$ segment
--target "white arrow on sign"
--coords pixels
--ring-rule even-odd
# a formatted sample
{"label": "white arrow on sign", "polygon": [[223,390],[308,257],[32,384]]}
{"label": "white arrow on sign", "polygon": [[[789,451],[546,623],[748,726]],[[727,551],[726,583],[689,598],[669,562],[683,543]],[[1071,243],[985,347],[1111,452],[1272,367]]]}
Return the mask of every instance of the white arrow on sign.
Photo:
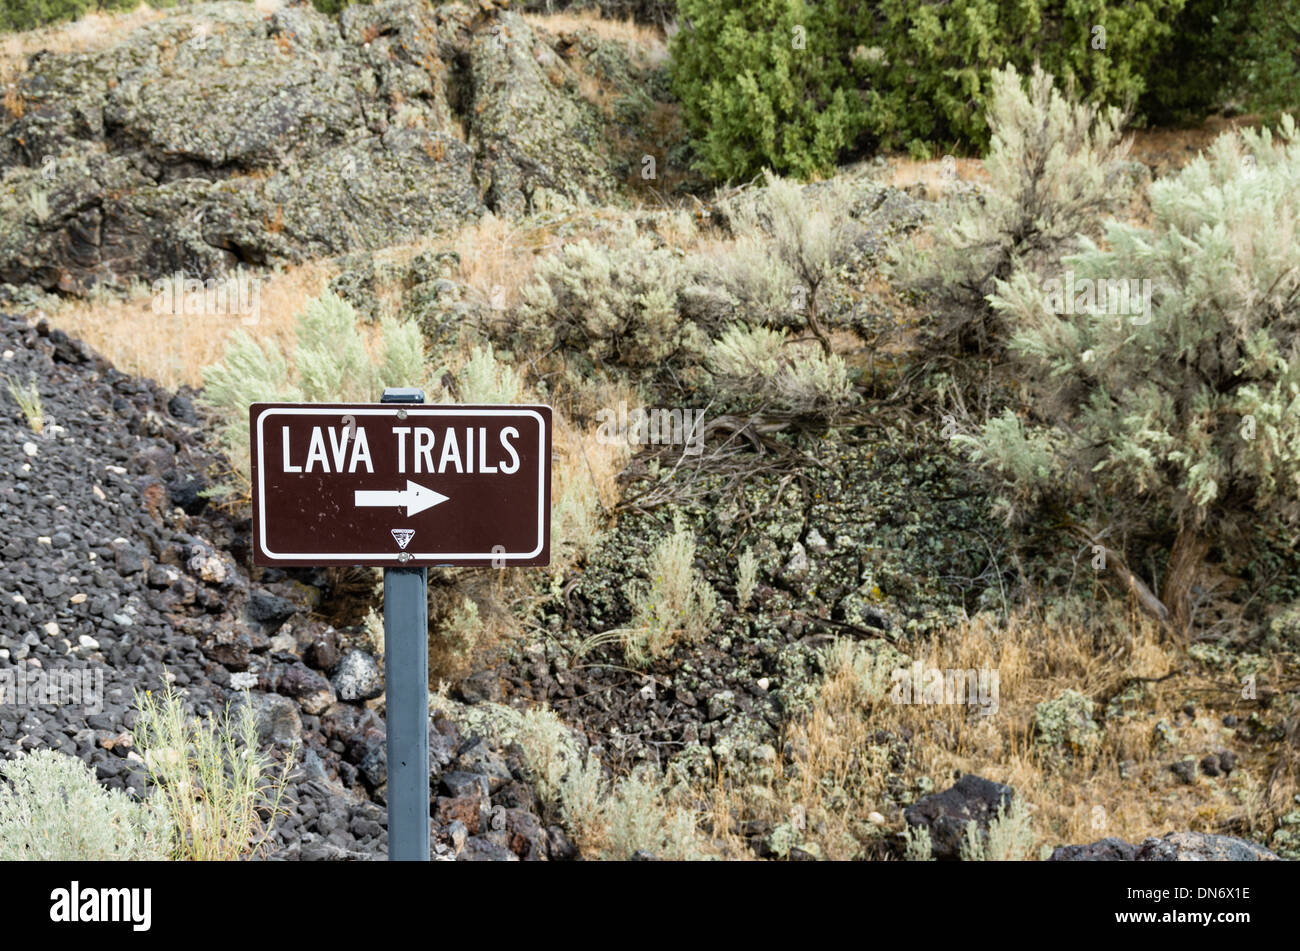
{"label": "white arrow on sign", "polygon": [[386,507],[405,506],[409,517],[448,500],[447,496],[408,480],[406,490],[355,490],[355,507]]}

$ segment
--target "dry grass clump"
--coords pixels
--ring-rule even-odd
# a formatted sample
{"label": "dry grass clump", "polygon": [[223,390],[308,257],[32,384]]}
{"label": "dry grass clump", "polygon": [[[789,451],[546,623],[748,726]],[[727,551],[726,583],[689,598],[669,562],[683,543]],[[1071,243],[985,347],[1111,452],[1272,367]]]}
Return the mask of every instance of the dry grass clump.
{"label": "dry grass clump", "polygon": [[245,701],[233,715],[229,709],[220,717],[200,720],[186,713],[177,694],[169,687],[158,699],[150,692],[136,693],[139,714],[132,736],[135,747],[141,749],[150,782],[158,788],[153,799],[170,821],[175,834],[173,846],[177,859],[197,861],[219,860],[230,861],[261,853],[268,842],[273,822],[282,810],[283,797],[294,760],[292,749],[281,764],[258,749],[258,734],[251,703]]}
{"label": "dry grass clump", "polygon": [[153,292],[148,284],[137,283],[123,296],[102,292],[79,299],[67,298],[47,315],[51,324],[83,340],[125,373],[152,378],[165,387],[200,386],[203,368],[219,362],[231,334],[240,329],[260,343],[273,340],[282,350],[292,350],[297,316],[311,299],[321,296],[333,274],[330,266],[321,261],[259,275],[259,315],[256,323],[247,322],[238,315],[216,315],[204,316],[160,314],[153,313]]}
{"label": "dry grass clump", "polygon": [[522,16],[531,26],[553,34],[572,33],[586,30],[595,33],[600,39],[624,44],[640,64],[655,65],[665,60],[668,54],[666,41],[661,31],[655,27],[636,23],[633,19],[621,20],[604,18],[599,10],[571,10],[557,13],[526,13]]}
{"label": "dry grass clump", "polygon": [[[1012,786],[1026,802],[1003,818],[1004,829],[975,858],[994,858],[1009,850],[1035,858],[1059,845],[1087,843],[1109,835],[1136,842],[1177,829],[1241,835],[1266,833],[1290,807],[1297,789],[1295,769],[1269,753],[1241,752],[1220,720],[1231,711],[1244,718],[1253,704],[1241,700],[1241,683],[1194,672],[1178,649],[1164,642],[1159,628],[1143,615],[1086,623],[1048,613],[1014,615],[1003,627],[982,615],[949,631],[912,659],[926,668],[997,671],[997,711],[985,716],[978,705],[895,703],[887,669],[908,661],[888,646],[836,645],[827,653],[826,674],[808,716],[789,726],[786,746],[794,762],[778,764],[773,781],[758,789],[720,782],[709,810],[715,830],[734,830],[744,819],[766,819],[802,848],[832,859],[883,857],[905,829],[901,809],[924,792],[942,790],[967,771]],[[1053,701],[1070,689],[1099,701],[1095,713],[1100,732],[1098,743],[1072,750],[1049,746],[1034,734],[1038,705]],[[1183,782],[1168,768],[1172,762],[1232,746],[1241,757],[1232,775]],[[907,848],[915,856],[926,851],[912,836]]]}
{"label": "dry grass clump", "polygon": [[44,431],[45,421],[42,399],[34,377],[29,377],[27,384],[21,384],[14,380],[6,377],[7,389],[10,396],[18,406],[32,432],[38,434]]}

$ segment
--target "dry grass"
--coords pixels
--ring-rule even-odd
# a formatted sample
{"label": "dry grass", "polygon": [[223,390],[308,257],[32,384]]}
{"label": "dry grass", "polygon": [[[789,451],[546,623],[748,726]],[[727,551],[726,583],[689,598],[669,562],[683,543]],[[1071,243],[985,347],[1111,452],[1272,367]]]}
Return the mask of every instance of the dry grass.
{"label": "dry grass", "polygon": [[524,18],[531,26],[554,34],[573,33],[588,30],[596,34],[600,39],[625,44],[633,55],[643,64],[655,65],[667,58],[667,43],[662,31],[652,26],[639,24],[630,19],[624,21],[603,18],[598,10],[582,10],[561,12],[552,14],[524,13]]}
{"label": "dry grass", "polygon": [[152,313],[152,293],[146,284],[124,298],[101,293],[80,300],[69,299],[47,316],[53,325],[83,340],[115,364],[123,372],[152,378],[168,388],[201,385],[202,369],[221,360],[228,336],[239,328],[259,340],[271,339],[291,351],[296,318],[308,300],[321,295],[333,274],[324,263],[312,263],[261,276],[259,321],[246,326],[238,316],[175,316]]}
{"label": "dry grass", "polygon": [[1208,149],[1221,134],[1228,131],[1256,127],[1259,123],[1259,117],[1251,115],[1241,115],[1229,119],[1218,116],[1211,116],[1198,126],[1141,129],[1132,132],[1133,142],[1131,157],[1151,168],[1157,177],[1166,175],[1182,168],[1202,151]]}
{"label": "dry grass", "polygon": [[519,303],[519,290],[530,282],[536,257],[550,249],[555,242],[552,229],[527,222],[515,223],[489,214],[458,231],[448,244],[459,256],[458,280],[465,284],[495,311],[511,310]]}
{"label": "dry grass", "polygon": [[[1229,711],[1244,719],[1256,705],[1240,700],[1240,684],[1188,672],[1145,687],[1144,696],[1126,705],[1125,716],[1106,720],[1099,705],[1093,716],[1104,728],[1096,749],[1063,755],[1046,750],[1030,736],[1036,705],[1072,688],[1098,701],[1117,693],[1130,677],[1159,677],[1183,669],[1185,661],[1144,617],[1134,616],[1108,631],[1019,615],[1003,630],[984,620],[972,620],[931,643],[928,655],[912,658],[937,669],[993,669],[999,672],[999,710],[988,717],[969,705],[895,704],[888,695],[867,698],[853,669],[845,663],[829,669],[810,716],[792,726],[786,736],[797,768],[783,767],[761,795],[722,784],[714,791],[710,817],[719,831],[752,817],[793,824],[829,858],[880,857],[887,838],[903,830],[902,813],[886,793],[901,781],[910,789],[924,776],[940,790],[968,771],[1013,786],[1029,802],[1037,850],[1114,836],[1133,842],[1179,829],[1239,835],[1268,831],[1277,816],[1287,811],[1297,789],[1294,765],[1284,762],[1285,753],[1244,750],[1220,720]],[[1181,783],[1168,765],[1187,756],[1201,757],[1227,747],[1242,757],[1233,774]],[[905,762],[893,761],[879,731],[910,737]],[[1163,720],[1173,726],[1176,737],[1167,748],[1156,744],[1155,724]],[[1192,719],[1180,711],[1190,703],[1196,710]]]}
{"label": "dry grass", "polygon": [[888,161],[888,172],[883,180],[885,184],[901,189],[919,186],[925,199],[936,202],[956,185],[977,183],[986,184],[990,181],[980,158],[953,158],[946,156],[940,159],[920,161],[903,156],[893,156]]}

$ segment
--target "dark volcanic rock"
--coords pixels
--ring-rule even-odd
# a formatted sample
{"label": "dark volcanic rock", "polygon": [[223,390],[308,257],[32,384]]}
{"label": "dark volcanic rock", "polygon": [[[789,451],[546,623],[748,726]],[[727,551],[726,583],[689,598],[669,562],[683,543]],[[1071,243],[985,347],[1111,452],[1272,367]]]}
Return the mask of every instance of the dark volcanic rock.
{"label": "dark volcanic rock", "polygon": [[920,799],[904,811],[904,817],[909,825],[927,828],[930,832],[933,856],[940,859],[954,859],[959,857],[961,844],[966,837],[967,823],[974,821],[982,833],[987,833],[988,826],[999,807],[1006,809],[1016,793],[1012,788],[971,774],[965,774],[952,788]]}
{"label": "dark volcanic rock", "polygon": [[1107,837],[1091,844],[1064,846],[1056,848],[1051,855],[1049,861],[1133,861],[1138,847],[1115,837]]}
{"label": "dark volcanic rock", "polygon": [[250,620],[264,624],[268,632],[272,632],[297,611],[297,606],[287,599],[273,594],[263,589],[257,589],[252,592],[248,598],[246,612]]}

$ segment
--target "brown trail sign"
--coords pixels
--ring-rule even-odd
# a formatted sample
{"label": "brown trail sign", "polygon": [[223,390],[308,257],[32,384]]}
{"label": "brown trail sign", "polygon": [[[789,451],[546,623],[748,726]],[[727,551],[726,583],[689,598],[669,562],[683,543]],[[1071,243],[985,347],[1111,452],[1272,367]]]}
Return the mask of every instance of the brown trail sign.
{"label": "brown trail sign", "polygon": [[438,565],[521,566],[549,564],[550,514],[551,409],[546,406],[432,406],[415,403],[349,404],[258,403],[249,408],[252,439],[253,556],[255,565],[350,565],[419,567]]}

